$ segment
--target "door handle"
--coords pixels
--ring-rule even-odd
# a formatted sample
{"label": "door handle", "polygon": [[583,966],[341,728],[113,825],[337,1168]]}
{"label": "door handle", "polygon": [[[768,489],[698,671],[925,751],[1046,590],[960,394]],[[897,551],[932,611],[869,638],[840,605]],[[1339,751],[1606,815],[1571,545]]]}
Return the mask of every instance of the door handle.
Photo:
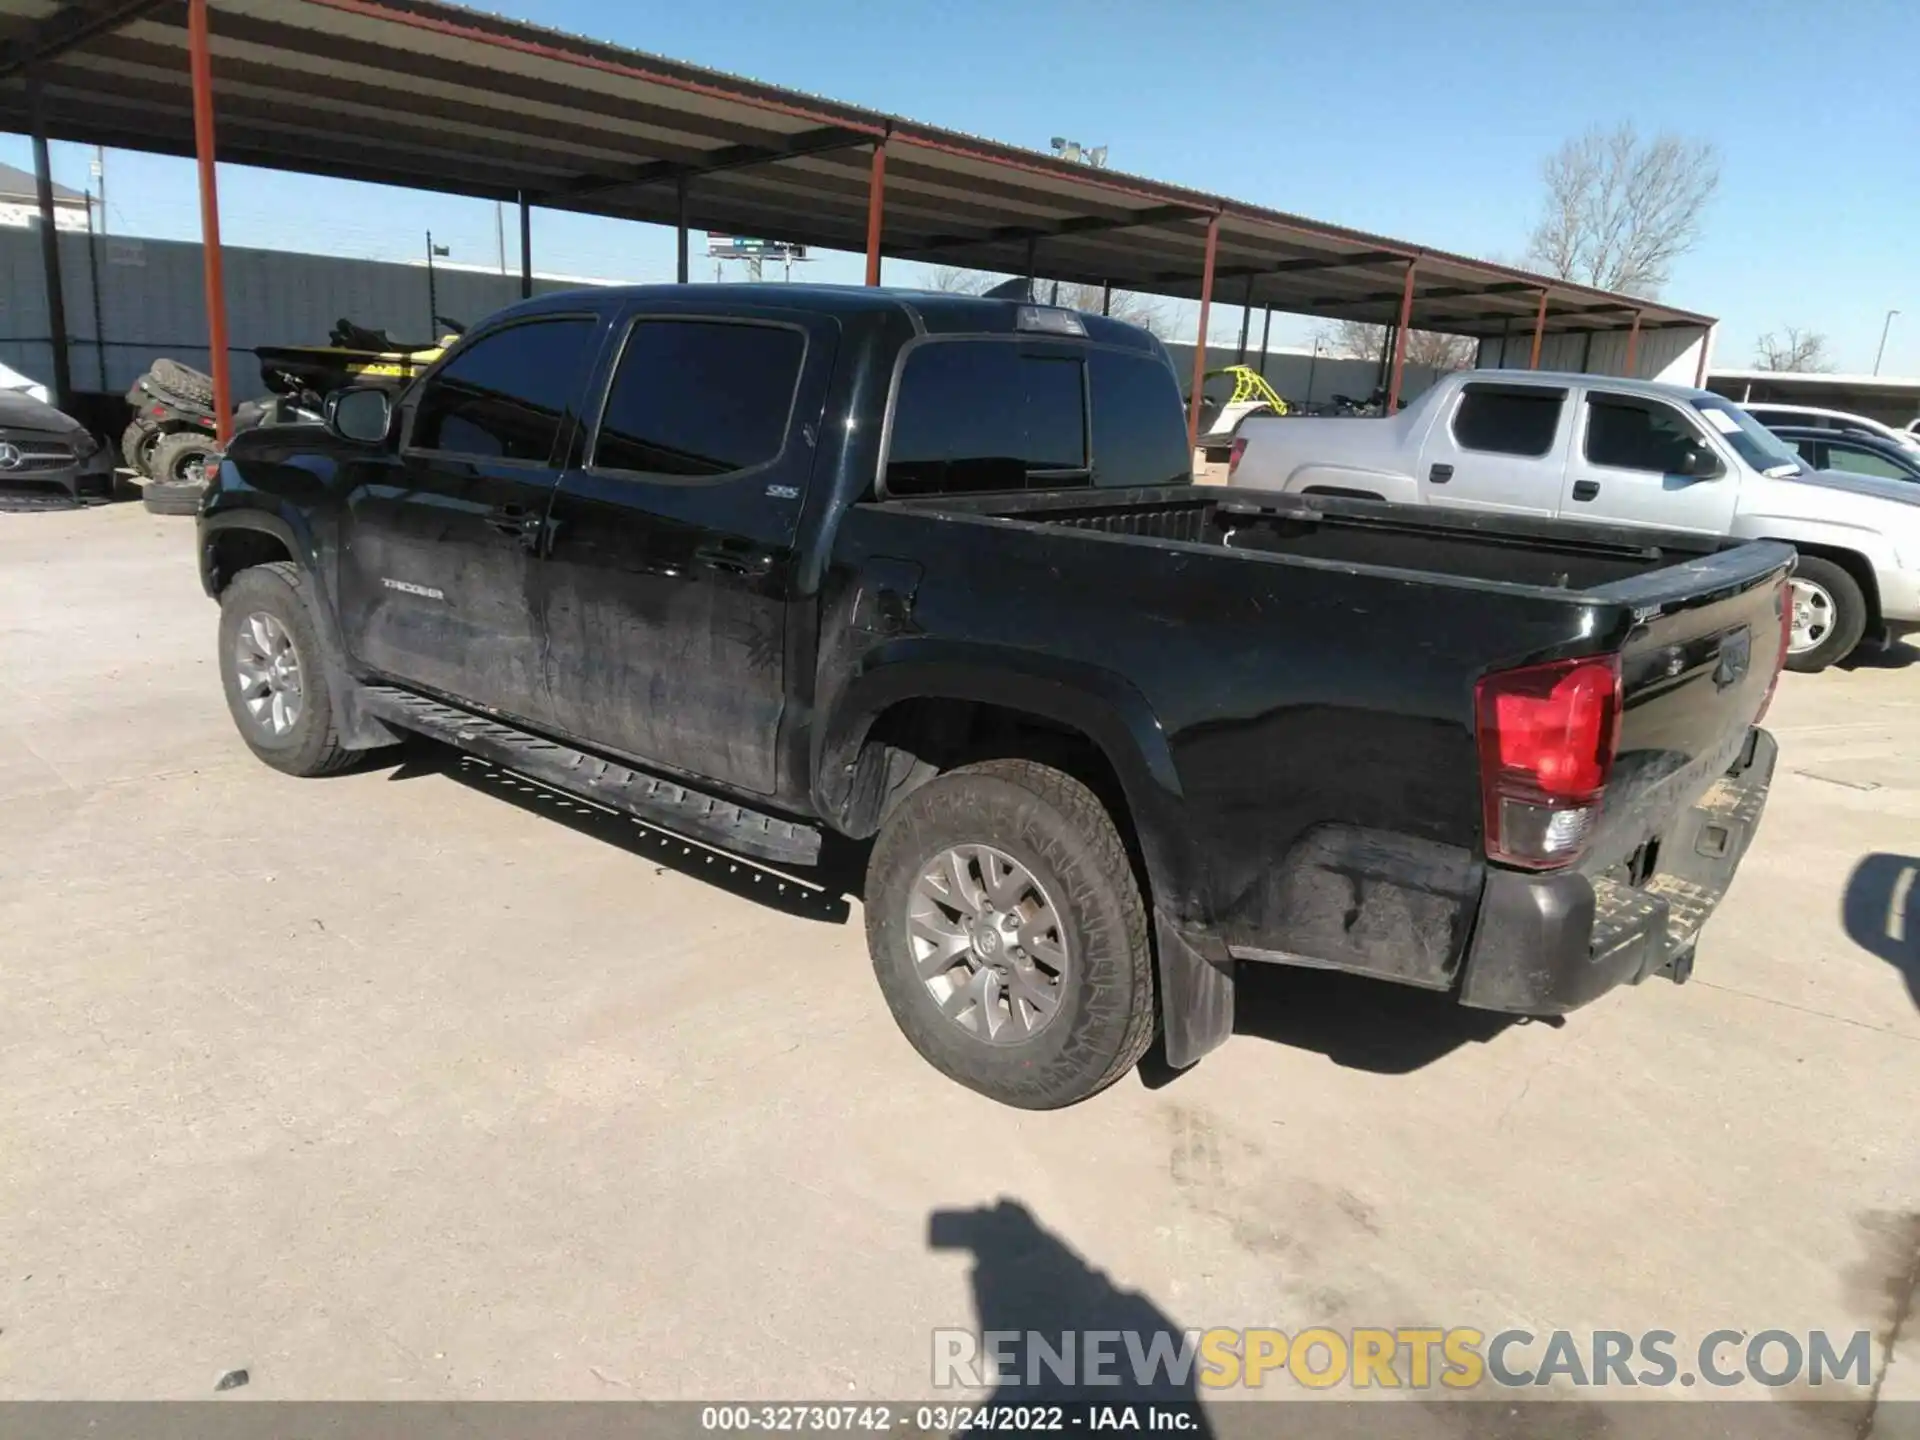
{"label": "door handle", "polygon": [[704,567],[717,572],[738,575],[763,574],[772,567],[773,558],[770,554],[748,552],[717,545],[697,547],[693,553],[694,560]]}
{"label": "door handle", "polygon": [[1572,498],[1577,501],[1590,501],[1597,498],[1600,489],[1599,482],[1591,480],[1579,480],[1572,486]]}
{"label": "door handle", "polygon": [[543,527],[542,517],[538,512],[516,504],[508,504],[489,511],[485,517],[485,523],[498,532],[518,540],[524,549],[537,552]]}
{"label": "door handle", "polygon": [[1429,473],[1429,482],[1435,484],[1444,484],[1452,479],[1454,472],[1454,468],[1451,464],[1437,463],[1431,466]]}

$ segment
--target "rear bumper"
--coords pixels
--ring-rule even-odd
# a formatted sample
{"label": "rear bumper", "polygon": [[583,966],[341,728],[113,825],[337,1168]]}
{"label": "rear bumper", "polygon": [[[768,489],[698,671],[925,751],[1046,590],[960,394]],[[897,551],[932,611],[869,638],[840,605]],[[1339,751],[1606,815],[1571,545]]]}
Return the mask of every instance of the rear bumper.
{"label": "rear bumper", "polygon": [[1655,873],[1639,888],[1574,872],[1535,874],[1489,868],[1467,960],[1460,1000],[1470,1006],[1521,1014],[1555,1014],[1575,1009],[1622,983],[1636,983],[1676,962],[1687,965],[1697,935],[1725,892],[1759,824],[1777,757],[1777,746],[1769,733],[1755,728],[1740,763],[1713,786],[1662,841]]}

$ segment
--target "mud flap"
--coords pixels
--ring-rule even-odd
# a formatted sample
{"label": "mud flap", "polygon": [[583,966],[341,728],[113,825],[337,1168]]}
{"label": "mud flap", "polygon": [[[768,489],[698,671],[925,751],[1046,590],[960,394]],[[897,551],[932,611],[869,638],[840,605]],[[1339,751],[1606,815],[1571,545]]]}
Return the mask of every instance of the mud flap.
{"label": "mud flap", "polygon": [[1154,919],[1165,1055],[1168,1065],[1183,1070],[1223,1043],[1232,1033],[1234,1018],[1234,986],[1231,961],[1223,947],[1216,946],[1218,959],[1211,959],[1156,907]]}

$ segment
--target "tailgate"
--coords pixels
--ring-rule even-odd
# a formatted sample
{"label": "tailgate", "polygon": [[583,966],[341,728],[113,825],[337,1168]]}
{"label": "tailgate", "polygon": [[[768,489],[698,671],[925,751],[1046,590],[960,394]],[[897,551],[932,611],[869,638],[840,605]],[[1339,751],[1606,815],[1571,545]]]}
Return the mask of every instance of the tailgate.
{"label": "tailgate", "polygon": [[1634,855],[1645,842],[1664,833],[1738,759],[1775,683],[1789,611],[1785,583],[1795,557],[1791,547],[1772,541],[1747,544],[1587,592],[1593,598],[1633,605],[1636,623],[1622,652],[1623,704],[1616,761],[1607,789],[1602,817],[1581,868],[1592,873]]}

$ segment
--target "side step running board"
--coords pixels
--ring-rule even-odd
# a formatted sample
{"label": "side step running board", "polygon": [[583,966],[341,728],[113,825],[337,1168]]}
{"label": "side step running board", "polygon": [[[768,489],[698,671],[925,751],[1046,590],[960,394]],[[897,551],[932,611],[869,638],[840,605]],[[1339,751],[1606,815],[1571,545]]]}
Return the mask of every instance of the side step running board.
{"label": "side step running board", "polygon": [[771,816],[522,731],[511,726],[391,686],[362,686],[359,699],[368,713],[408,730],[436,739],[553,787],[595,801],[662,828],[754,858],[804,866],[817,863],[822,838],[817,828]]}

